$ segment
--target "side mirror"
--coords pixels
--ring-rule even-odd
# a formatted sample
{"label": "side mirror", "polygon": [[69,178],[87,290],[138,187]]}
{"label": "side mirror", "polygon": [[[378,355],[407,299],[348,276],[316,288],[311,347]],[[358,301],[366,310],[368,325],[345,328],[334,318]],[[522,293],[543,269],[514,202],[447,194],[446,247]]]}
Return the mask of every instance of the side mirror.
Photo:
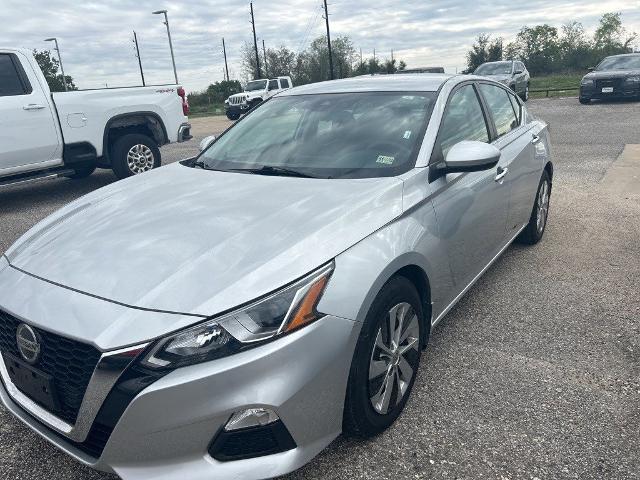
{"label": "side mirror", "polygon": [[444,165],[438,168],[438,173],[445,173],[470,172],[487,170],[497,165],[501,155],[500,150],[494,146],[483,142],[475,141],[461,141],[453,146],[446,155]]}
{"label": "side mirror", "polygon": [[199,144],[199,149],[200,151],[204,151],[206,149],[216,140],[216,136],[214,135],[213,135],[205,137]]}
{"label": "side mirror", "polygon": [[523,72],[523,70],[516,70],[515,73],[516,75],[524,73]]}
{"label": "side mirror", "polygon": [[595,67],[589,67],[587,70],[590,72],[594,71],[595,69]]}

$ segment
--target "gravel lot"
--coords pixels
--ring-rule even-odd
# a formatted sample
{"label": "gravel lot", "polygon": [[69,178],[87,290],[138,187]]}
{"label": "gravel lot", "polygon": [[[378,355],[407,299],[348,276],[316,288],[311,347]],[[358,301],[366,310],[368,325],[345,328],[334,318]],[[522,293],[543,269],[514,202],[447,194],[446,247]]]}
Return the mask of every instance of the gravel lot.
{"label": "gravel lot", "polygon": [[[505,479],[623,479],[640,478],[640,188],[624,190],[603,180],[626,144],[640,144],[640,104],[627,102],[580,106],[576,99],[531,100],[530,109],[551,125],[556,170],[549,223],[544,240],[534,248],[511,246],[434,331],[408,407],[393,428],[372,441],[340,438],[308,465],[286,479],[488,478]],[[36,436],[0,408],[0,479],[46,479],[111,478],[82,467]],[[80,195],[116,180],[110,172],[102,171],[82,181],[59,180],[0,190],[0,253],[37,221]],[[163,148],[165,164],[193,154],[202,135],[226,129],[227,119],[196,119],[193,142]],[[640,174],[640,157],[636,159],[630,174]]]}

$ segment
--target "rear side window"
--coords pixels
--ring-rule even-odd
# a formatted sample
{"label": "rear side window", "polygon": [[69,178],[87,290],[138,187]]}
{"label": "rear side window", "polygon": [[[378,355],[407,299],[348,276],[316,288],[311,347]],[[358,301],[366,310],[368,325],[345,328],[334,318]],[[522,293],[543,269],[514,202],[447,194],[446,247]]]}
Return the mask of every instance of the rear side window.
{"label": "rear side window", "polygon": [[275,80],[270,80],[269,82],[268,89],[270,90],[274,90],[279,88],[278,84],[278,80],[277,79]]}
{"label": "rear side window", "polygon": [[9,96],[24,95],[30,93],[30,88],[26,83],[27,81],[22,72],[22,69],[18,67],[12,55],[8,54],[0,54],[0,96]]}
{"label": "rear side window", "polygon": [[445,158],[447,153],[455,144],[465,140],[474,141],[489,142],[489,135],[487,126],[478,97],[474,88],[472,85],[466,85],[457,90],[451,98],[444,114],[439,135],[439,144],[443,158]]}
{"label": "rear side window", "polygon": [[506,134],[518,127],[518,121],[512,104],[507,91],[500,87],[488,84],[480,84],[480,89],[487,103],[489,109],[494,121],[498,137]]}
{"label": "rear side window", "polygon": [[288,79],[283,79],[285,78],[281,79],[280,78],[280,82],[281,88],[285,89],[290,87]]}

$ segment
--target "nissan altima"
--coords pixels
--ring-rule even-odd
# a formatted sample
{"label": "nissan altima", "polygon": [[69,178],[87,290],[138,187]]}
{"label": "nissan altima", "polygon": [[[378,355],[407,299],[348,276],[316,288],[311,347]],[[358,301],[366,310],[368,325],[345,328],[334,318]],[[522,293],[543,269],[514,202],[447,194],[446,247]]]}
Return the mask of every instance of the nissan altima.
{"label": "nissan altima", "polygon": [[84,464],[131,479],[256,479],[282,475],[307,463],[341,433],[370,438],[392,425],[408,402],[430,331],[514,239],[532,245],[542,238],[547,221],[553,174],[547,125],[530,114],[520,99],[506,86],[480,77],[424,74],[357,78],[302,86],[277,95],[244,117],[193,158],[112,184],[75,201],[33,227],[0,258],[0,398],[9,411],[43,437]]}

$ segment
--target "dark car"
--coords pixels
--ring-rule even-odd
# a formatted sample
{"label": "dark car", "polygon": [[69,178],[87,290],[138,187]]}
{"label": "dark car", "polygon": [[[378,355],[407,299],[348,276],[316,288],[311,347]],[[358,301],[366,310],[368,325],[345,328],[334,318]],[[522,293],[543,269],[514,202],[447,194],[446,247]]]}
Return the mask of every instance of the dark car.
{"label": "dark car", "polygon": [[607,57],[598,64],[591,72],[584,76],[581,81],[579,99],[580,103],[587,104],[593,99],[628,98],[640,98],[640,53],[633,54],[624,54]]}

